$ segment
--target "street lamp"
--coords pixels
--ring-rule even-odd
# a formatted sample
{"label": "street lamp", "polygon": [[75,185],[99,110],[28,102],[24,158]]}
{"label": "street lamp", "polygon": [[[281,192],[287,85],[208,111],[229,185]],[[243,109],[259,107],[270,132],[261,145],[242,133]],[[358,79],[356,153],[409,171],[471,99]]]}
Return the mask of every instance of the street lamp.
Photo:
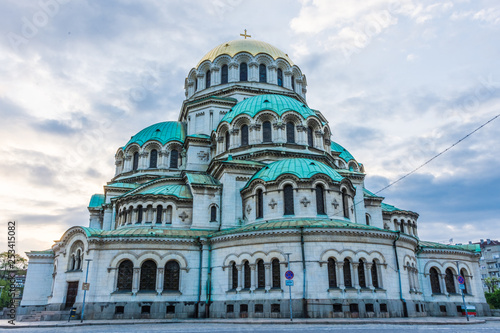
{"label": "street lamp", "polygon": [[86,292],[88,288],[87,279],[88,281],[88,274],[90,262],[93,260],[91,259],[85,259],[86,262],[87,260],[87,265],[86,276],[85,283],[84,294],[82,307],[81,318],[81,322],[83,322],[84,312],[85,304]]}

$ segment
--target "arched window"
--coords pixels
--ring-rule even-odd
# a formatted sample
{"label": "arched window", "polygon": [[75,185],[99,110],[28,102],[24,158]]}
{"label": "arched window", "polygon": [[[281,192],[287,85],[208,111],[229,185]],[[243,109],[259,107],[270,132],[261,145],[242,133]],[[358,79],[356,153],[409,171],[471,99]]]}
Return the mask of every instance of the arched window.
{"label": "arched window", "polygon": [[257,207],[256,211],[257,211],[256,215],[257,214],[256,218],[263,218],[263,191],[260,189],[258,189],[256,195]]}
{"label": "arched window", "polygon": [[194,83],[194,91],[196,92],[198,89],[198,80],[199,79],[195,78]]}
{"label": "arched window", "polygon": [[216,206],[212,205],[210,209],[210,222],[216,222],[217,220],[217,210]]}
{"label": "arched window", "polygon": [[251,271],[250,266],[248,261],[245,261],[243,266],[244,274],[244,284],[243,288],[246,289],[250,289],[251,285]]}
{"label": "arched window", "polygon": [[283,73],[282,69],[278,68],[277,73],[277,80],[278,86],[283,86]]}
{"label": "arched window", "polygon": [[265,65],[264,64],[260,64],[259,67],[259,82],[267,83],[267,69]]}
{"label": "arched window", "polygon": [[335,288],[339,287],[337,286],[336,267],[336,262],[333,258],[329,258],[328,261],[328,274],[329,288]]}
{"label": "arched window", "polygon": [[310,147],[314,147],[313,136],[313,131],[312,127],[309,126],[307,129],[308,146]]}
{"label": "arched window", "polygon": [[317,214],[321,215],[325,215],[326,214],[325,210],[324,199],[324,190],[322,186],[321,185],[317,185],[316,188],[316,198]]}
{"label": "arched window", "polygon": [[143,217],[143,208],[140,204],[137,208],[137,219],[136,223],[142,223]]}
{"label": "arched window", "polygon": [[404,224],[404,220],[401,220],[400,225],[400,229],[401,233],[404,233],[405,231]]}
{"label": "arched window", "polygon": [[141,290],[145,290],[152,291],[156,290],[156,276],[157,266],[155,262],[151,260],[147,260],[142,264],[141,268],[140,281],[140,285],[139,289]]}
{"label": "arched window", "polygon": [[286,129],[287,143],[295,143],[295,127],[293,122],[288,122],[286,125]]}
{"label": "arched window", "polygon": [[248,79],[248,68],[246,63],[241,63],[240,66],[240,81],[247,81]]}
{"label": "arched window", "polygon": [[348,197],[347,193],[345,189],[343,189],[342,191],[342,195],[343,213],[345,218],[349,218],[349,212]]}
{"label": "arched window", "polygon": [[150,159],[149,168],[157,168],[157,160],[158,154],[157,150],[153,149],[150,153]]}
{"label": "arched window", "polygon": [[365,268],[364,264],[365,263],[361,260],[359,260],[358,268],[358,272],[359,286],[362,288],[366,288]]}
{"label": "arched window", "polygon": [[205,78],[205,88],[209,88],[211,84],[211,72],[209,69],[206,73]]}
{"label": "arched window", "polygon": [[229,83],[228,82],[228,65],[223,65],[221,69],[221,84]]}
{"label": "arched window", "polygon": [[179,281],[180,267],[177,261],[173,260],[171,260],[166,263],[165,267],[164,280],[164,290],[171,291],[179,291]]}
{"label": "arched window", "polygon": [[271,264],[272,268],[272,288],[276,288],[279,289],[281,288],[281,279],[280,264],[279,260],[275,258],[276,259],[273,259]]}
{"label": "arched window", "polygon": [[161,224],[162,222],[163,207],[160,205],[158,205],[156,209],[156,222],[157,224]]}
{"label": "arched window", "polygon": [[467,281],[467,271],[466,273],[465,269],[461,269],[460,274],[464,279],[464,288],[465,286],[464,293],[467,294],[468,294]]}
{"label": "arched window", "polygon": [[76,255],[76,270],[80,270],[82,269],[81,265],[82,267],[81,255],[81,251],[79,250],[77,250]]}
{"label": "arched window", "polygon": [[232,282],[232,289],[237,289],[238,287],[238,271],[235,262],[233,262],[231,266]]}
{"label": "arched window", "polygon": [[346,258],[344,261],[343,270],[344,280],[344,284],[346,288],[351,288],[353,287],[352,283],[351,274],[351,267],[349,259]]}
{"label": "arched window", "polygon": [[230,147],[230,135],[228,130],[225,134],[225,150],[228,151]]}
{"label": "arched window", "polygon": [[171,224],[172,222],[172,206],[168,206],[166,210],[166,224]]}
{"label": "arched window", "polygon": [[369,214],[365,214],[366,225],[368,225],[369,227],[370,223],[370,215]]}
{"label": "arched window", "polygon": [[265,287],[265,270],[264,261],[261,259],[260,258],[257,262],[257,288],[262,289],[266,288]]}
{"label": "arched window", "polygon": [[431,287],[433,295],[434,294],[440,294],[441,292],[440,284],[439,279],[439,275],[437,271],[434,267],[432,267],[429,272]]}
{"label": "arched window", "polygon": [[121,262],[118,268],[117,290],[120,291],[131,291],[132,289],[133,271],[133,264],[130,260],[126,260],[122,262]]}
{"label": "arched window", "polygon": [[170,156],[170,168],[178,168],[178,150],[175,150],[175,149],[171,151]]}
{"label": "arched window", "polygon": [[135,172],[138,168],[139,160],[139,153],[137,152],[136,151],[133,155],[133,169]]}
{"label": "arched window", "polygon": [[269,121],[265,121],[262,126],[263,130],[263,142],[272,142],[272,131],[271,124]]}
{"label": "arched window", "polygon": [[449,268],[448,267],[445,271],[445,283],[447,292],[451,294],[456,293],[454,278],[453,271]]}
{"label": "arched window", "polygon": [[294,204],[293,191],[293,187],[290,185],[285,185],[283,190],[283,194],[284,198],[283,197],[284,205],[284,215],[294,215]]}
{"label": "arched window", "polygon": [[76,261],[74,253],[72,256],[71,254],[70,269],[68,270],[75,270],[76,268]]}
{"label": "arched window", "polygon": [[291,81],[291,86],[293,91],[295,91],[295,78],[292,74]]}
{"label": "arched window", "polygon": [[374,288],[380,288],[379,281],[378,277],[377,264],[375,260],[373,260],[371,270],[372,284]]}
{"label": "arched window", "polygon": [[248,127],[246,124],[241,126],[241,146],[247,146],[249,144],[248,137]]}

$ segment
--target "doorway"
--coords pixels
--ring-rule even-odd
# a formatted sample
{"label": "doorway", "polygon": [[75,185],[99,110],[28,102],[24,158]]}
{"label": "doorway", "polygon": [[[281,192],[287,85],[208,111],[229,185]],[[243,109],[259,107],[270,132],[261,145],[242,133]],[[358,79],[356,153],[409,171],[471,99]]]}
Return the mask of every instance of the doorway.
{"label": "doorway", "polygon": [[73,282],[68,282],[67,294],[66,298],[66,302],[65,307],[67,308],[71,308],[75,302],[77,297],[79,281],[71,281]]}

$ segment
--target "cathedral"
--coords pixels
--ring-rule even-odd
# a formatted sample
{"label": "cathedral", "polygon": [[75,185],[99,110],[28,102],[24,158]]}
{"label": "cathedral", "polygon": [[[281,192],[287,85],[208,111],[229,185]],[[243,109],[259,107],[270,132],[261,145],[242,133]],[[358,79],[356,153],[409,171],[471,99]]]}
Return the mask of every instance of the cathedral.
{"label": "cathedral", "polygon": [[[50,250],[28,252],[29,264],[23,298],[17,313],[18,319],[65,320],[71,307],[81,311],[85,295],[85,319],[145,318],[288,318],[291,310],[296,318],[368,318],[436,316],[461,316],[462,288],[466,303],[475,308],[479,316],[489,314],[482,287],[478,262],[480,254],[473,248],[422,241],[418,235],[418,214],[386,203],[384,198],[364,187],[365,167],[333,138],[329,122],[321,112],[307,105],[307,77],[285,52],[265,42],[247,38],[246,32],[244,38],[223,43],[210,50],[186,76],[184,88],[186,97],[181,106],[178,121],[162,121],[142,129],[116,150],[115,173],[103,187],[103,193],[92,195],[88,207],[90,216],[88,226],[75,226],[68,229]],[[457,281],[459,275],[465,279],[464,285]]]}

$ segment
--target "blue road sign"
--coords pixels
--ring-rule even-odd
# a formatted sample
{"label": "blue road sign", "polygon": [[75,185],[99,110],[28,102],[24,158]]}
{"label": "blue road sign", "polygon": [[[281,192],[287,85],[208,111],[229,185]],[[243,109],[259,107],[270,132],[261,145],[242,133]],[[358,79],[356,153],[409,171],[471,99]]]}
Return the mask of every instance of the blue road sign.
{"label": "blue road sign", "polygon": [[286,280],[285,283],[286,281],[286,286],[294,286],[294,281],[292,280]]}
{"label": "blue road sign", "polygon": [[289,270],[285,272],[285,277],[288,281],[289,280],[293,279],[294,275],[295,274],[291,271]]}

